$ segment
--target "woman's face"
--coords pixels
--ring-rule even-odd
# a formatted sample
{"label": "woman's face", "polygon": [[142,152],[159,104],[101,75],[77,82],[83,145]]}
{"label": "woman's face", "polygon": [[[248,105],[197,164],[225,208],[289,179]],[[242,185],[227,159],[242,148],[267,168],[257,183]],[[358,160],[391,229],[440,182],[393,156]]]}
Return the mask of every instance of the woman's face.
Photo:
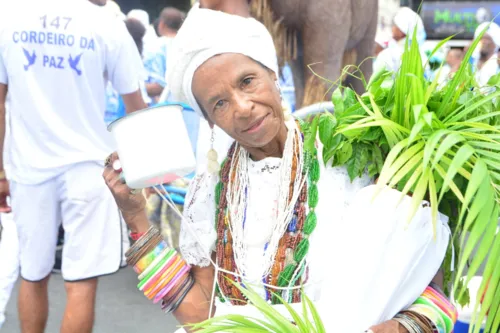
{"label": "woman's face", "polygon": [[246,56],[239,54],[229,53],[212,57],[196,70],[193,80],[192,87],[195,98],[208,117],[209,122],[218,126],[242,145],[246,147],[258,148],[266,145],[276,137],[284,121],[281,99],[278,89],[275,83],[276,77],[275,73]]}

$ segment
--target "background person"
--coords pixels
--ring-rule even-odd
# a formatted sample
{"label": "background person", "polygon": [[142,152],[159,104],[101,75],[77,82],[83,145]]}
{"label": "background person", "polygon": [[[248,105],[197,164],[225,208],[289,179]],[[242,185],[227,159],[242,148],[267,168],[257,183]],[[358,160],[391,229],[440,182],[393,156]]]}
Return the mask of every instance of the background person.
{"label": "background person", "polygon": [[[12,2],[3,14],[0,32],[0,101],[4,102],[8,90],[11,100],[10,109],[12,137],[12,159],[8,177],[11,181],[12,204],[19,236],[21,272],[22,279],[19,294],[19,315],[22,333],[38,333],[44,331],[48,314],[48,301],[47,284],[54,261],[57,233],[61,219],[65,230],[62,273],[66,290],[66,308],[61,327],[63,333],[86,333],[92,331],[97,281],[97,277],[115,272],[121,264],[121,222],[116,206],[99,176],[103,160],[109,150],[114,148],[113,140],[104,123],[105,85],[108,78],[123,96],[128,113],[145,107],[139,89],[139,73],[132,64],[140,61],[136,47],[123,22],[111,19],[107,12],[87,1],[54,0],[46,2],[21,1]],[[2,102],[0,118],[0,145],[2,148],[5,135],[5,108]],[[8,191],[3,187],[0,196],[0,206],[5,208]],[[66,42],[48,45],[49,36]],[[0,172],[5,166],[0,162]],[[106,1],[98,1],[101,6]]]}
{"label": "background person", "polygon": [[[384,68],[393,72],[397,72],[399,69],[407,38],[409,39],[409,42],[416,42],[422,45],[426,39],[426,34],[423,22],[419,15],[408,7],[401,7],[396,14],[393,21],[392,32],[392,37],[395,42],[389,43],[388,47],[380,52],[377,57],[374,64],[374,73],[379,71]],[[422,64],[425,66],[427,62],[427,57],[421,49]],[[415,28],[417,33],[415,41],[412,41]]]}
{"label": "background person", "polygon": [[167,65],[170,51],[173,39],[182,25],[185,18],[185,13],[173,7],[168,7],[163,9],[160,15],[158,25],[158,31],[160,36],[155,42],[153,46],[146,52],[144,61],[149,77],[146,86],[148,95],[156,102],[167,85],[166,78]]}
{"label": "background person", "polygon": [[500,46],[500,28],[496,23],[492,22],[492,23],[487,22],[479,25],[475,32],[475,38],[477,38],[481,32],[487,29],[486,33],[483,36],[477,48],[479,54],[479,58],[477,64],[476,80],[481,87],[486,86],[489,80],[492,76],[497,74],[499,66],[498,63],[498,53]]}

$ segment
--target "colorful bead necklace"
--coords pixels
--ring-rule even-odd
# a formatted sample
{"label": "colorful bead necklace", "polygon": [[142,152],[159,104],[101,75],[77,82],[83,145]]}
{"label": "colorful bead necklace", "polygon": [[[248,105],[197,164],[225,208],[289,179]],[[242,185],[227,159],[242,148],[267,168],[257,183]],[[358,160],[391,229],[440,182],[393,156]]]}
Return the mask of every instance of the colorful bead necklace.
{"label": "colorful bead necklace", "polygon": [[[281,237],[274,262],[270,274],[262,280],[265,284],[282,288],[301,285],[304,281],[303,277],[306,275],[305,260],[309,247],[309,237],[315,229],[317,222],[315,210],[318,202],[318,195],[317,182],[320,176],[320,169],[317,157],[317,151],[314,147],[313,151],[303,150],[304,166],[303,174],[308,176],[308,182],[304,183],[294,209],[294,213],[285,234]],[[236,167],[231,170],[231,165],[238,165],[232,161],[239,156],[238,152],[241,148],[234,143],[229,150],[226,160],[223,162],[220,173],[220,180],[215,189],[216,210],[215,223],[217,234],[216,253],[217,263],[222,269],[239,274],[234,258],[232,243],[232,237],[229,226],[230,217],[228,212],[226,196],[230,177],[236,177],[238,171]],[[217,277],[218,283],[217,288],[221,301],[227,299],[234,305],[243,305],[247,303],[243,295],[230,281],[242,283],[241,279],[227,273],[219,272]],[[273,304],[281,303],[276,294],[280,296],[290,303],[300,302],[300,289],[296,288],[292,292],[266,287],[266,299]],[[292,181],[295,176],[299,157],[296,153],[292,163]],[[304,139],[308,132],[305,123],[300,126],[305,129],[302,133],[302,138],[296,137],[297,142]],[[306,216],[306,199],[309,207],[309,211]]]}

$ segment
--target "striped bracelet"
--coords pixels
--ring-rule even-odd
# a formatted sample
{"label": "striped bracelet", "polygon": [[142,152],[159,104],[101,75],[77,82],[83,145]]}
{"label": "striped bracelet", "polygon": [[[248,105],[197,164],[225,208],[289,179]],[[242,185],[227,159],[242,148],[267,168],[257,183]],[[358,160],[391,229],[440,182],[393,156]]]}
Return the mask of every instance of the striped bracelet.
{"label": "striped bracelet", "polygon": [[439,289],[438,287],[428,286],[424,292],[408,309],[410,311],[424,316],[432,323],[435,328],[435,331],[441,333],[451,333],[457,320],[458,314],[456,309],[454,306]]}

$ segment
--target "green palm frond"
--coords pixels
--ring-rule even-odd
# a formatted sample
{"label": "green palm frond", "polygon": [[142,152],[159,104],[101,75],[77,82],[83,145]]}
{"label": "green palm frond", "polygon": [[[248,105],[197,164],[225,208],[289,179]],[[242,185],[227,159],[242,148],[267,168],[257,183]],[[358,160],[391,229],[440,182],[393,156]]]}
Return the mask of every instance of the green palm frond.
{"label": "green palm frond", "polygon": [[[477,84],[468,61],[482,34],[471,46],[459,70],[443,87],[439,87],[436,78],[432,83],[425,79],[418,43],[407,44],[399,72],[395,74],[384,71],[375,74],[367,86],[367,93],[357,97],[358,103],[348,102],[346,97],[333,102],[346,104],[334,115],[321,115],[321,118],[331,118],[336,127],[327,133],[325,127],[319,127],[320,138],[325,147],[325,162],[332,161],[333,165],[346,165],[352,179],[362,174],[367,166],[372,176],[378,175],[378,185],[399,188],[402,199],[407,193],[412,193],[412,206],[408,221],[410,221],[423,200],[430,201],[434,224],[440,211],[449,216],[453,234],[452,242],[457,248],[459,259],[456,264],[453,280],[450,268],[445,266],[447,280],[457,300],[467,299],[467,283],[484,266],[483,281],[477,296],[478,301],[483,299],[480,312],[478,303],[474,305],[477,311],[473,331],[478,332],[482,321],[486,319],[487,331],[496,332],[500,326],[500,235],[497,231],[499,214],[500,172],[500,76],[492,78],[491,82],[495,86],[486,93]],[[356,147],[365,146],[365,166],[354,168],[354,160],[360,158],[349,151],[341,151],[344,146]],[[379,157],[375,159],[375,152],[383,152],[384,165],[379,167]],[[350,88],[342,88],[344,96],[353,94]],[[448,256],[445,265],[451,263]]]}
{"label": "green palm frond", "polygon": [[242,293],[248,300],[248,305],[256,308],[263,318],[255,318],[234,314],[214,317],[203,322],[188,326],[193,330],[200,333],[222,332],[241,333],[324,333],[326,332],[319,315],[314,305],[307,296],[303,293],[302,313],[299,313],[283,300],[279,295],[274,295],[279,299],[286,309],[293,323],[286,317],[275,309],[272,305],[268,303],[256,292],[249,287],[244,287],[236,282],[231,281]]}

